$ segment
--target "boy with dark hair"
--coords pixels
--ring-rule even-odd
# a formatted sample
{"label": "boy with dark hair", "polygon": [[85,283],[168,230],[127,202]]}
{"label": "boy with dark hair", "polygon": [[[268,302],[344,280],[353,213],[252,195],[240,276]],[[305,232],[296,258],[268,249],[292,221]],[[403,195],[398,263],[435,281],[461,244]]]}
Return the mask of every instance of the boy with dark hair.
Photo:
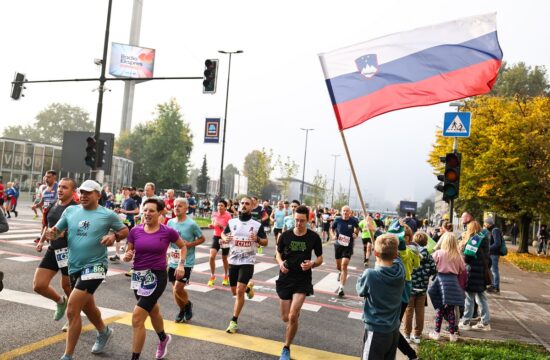
{"label": "boy with dark hair", "polygon": [[358,280],[356,287],[358,295],[365,298],[363,318],[365,329],[361,360],[384,359],[395,359],[399,338],[401,299],[405,285],[405,269],[398,255],[398,238],[392,234],[384,234],[377,238],[374,248],[374,254],[376,258],[376,264],[374,268],[366,269]]}

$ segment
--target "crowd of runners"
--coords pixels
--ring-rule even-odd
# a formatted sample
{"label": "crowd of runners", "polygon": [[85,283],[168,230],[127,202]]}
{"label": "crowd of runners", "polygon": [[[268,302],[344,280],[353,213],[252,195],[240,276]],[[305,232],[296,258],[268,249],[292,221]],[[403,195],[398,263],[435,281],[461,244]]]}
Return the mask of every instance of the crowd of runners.
{"label": "crowd of runners", "polygon": [[[444,222],[433,229],[410,214],[400,219],[385,218],[378,213],[361,216],[345,205],[339,210],[306,207],[295,200],[278,202],[273,207],[266,201],[260,204],[257,198],[245,196],[237,201],[216,200],[210,226],[213,231],[209,261],[211,275],[206,285],[215,286],[215,261],[220,249],[224,272],[221,284],[230,287],[236,301],[225,332],[232,334],[237,332],[246,297],[254,298],[254,266],[257,256],[268,243],[268,233],[275,238],[276,258],[279,268],[276,291],[280,299],[280,313],[286,328],[280,360],[290,359],[290,348],[297,331],[299,315],[306,297],[313,294],[312,269],[323,264],[323,241],[333,241],[338,279],[337,296],[344,297],[344,289],[356,239],[361,236],[363,262],[366,269],[357,282],[357,293],[365,298],[363,319],[365,326],[362,359],[393,359],[398,349],[410,359],[418,357],[411,344],[420,342],[424,323],[424,309],[428,294],[436,312],[435,329],[428,337],[439,340],[443,319],[447,320],[450,341],[456,341],[460,330],[490,330],[490,314],[485,291],[499,291],[498,259],[506,249],[501,232],[490,217],[484,220],[484,228],[467,212],[460,219],[466,231],[457,239],[449,223]],[[158,301],[170,282],[176,309],[174,319],[177,323],[189,321],[193,316],[193,305],[186,290],[195,262],[195,248],[207,240],[193,218],[197,203],[189,192],[178,198],[171,189],[162,196],[156,196],[154,183],[147,183],[141,195],[132,187],[123,187],[120,198],[108,207],[101,204],[106,188],[89,179],[78,186],[72,178],[57,179],[57,172],[50,170],[45,174],[43,187],[32,207],[43,211],[43,232],[36,242],[36,251],[45,253],[34,275],[33,291],[57,303],[54,320],[68,319],[62,329],[68,332],[63,360],[72,360],[82,328],[80,313],[84,313],[97,330],[97,336],[91,352],[102,353],[113,335],[113,329],[104,323],[93,295],[105,279],[109,262],[129,262],[130,286],[137,300],[132,315],[133,334],[131,359],[140,359],[146,338],[145,322],[148,316],[159,339],[155,357],[160,360],[166,356],[171,336],[164,331],[164,321]],[[51,285],[52,278],[61,271],[61,295]],[[115,255],[108,259],[107,247],[115,245]],[[373,256],[376,263],[368,267]]]}

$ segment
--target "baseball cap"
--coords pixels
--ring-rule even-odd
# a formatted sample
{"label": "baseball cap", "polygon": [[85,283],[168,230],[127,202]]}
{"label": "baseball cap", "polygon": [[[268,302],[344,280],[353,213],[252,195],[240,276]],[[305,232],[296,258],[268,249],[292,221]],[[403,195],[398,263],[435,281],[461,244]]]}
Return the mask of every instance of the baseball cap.
{"label": "baseball cap", "polygon": [[101,186],[96,182],[92,180],[85,180],[81,185],[78,190],[80,191],[84,190],[89,192],[94,191],[101,193]]}

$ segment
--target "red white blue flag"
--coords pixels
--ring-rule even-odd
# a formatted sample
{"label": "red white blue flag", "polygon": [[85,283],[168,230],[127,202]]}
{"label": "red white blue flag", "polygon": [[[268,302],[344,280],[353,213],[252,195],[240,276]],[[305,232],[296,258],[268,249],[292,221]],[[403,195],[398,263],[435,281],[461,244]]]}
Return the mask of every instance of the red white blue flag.
{"label": "red white blue flag", "polygon": [[410,31],[393,34],[319,55],[338,124],[340,130],[348,129],[378,115],[395,110],[411,107],[422,106],[460,99],[489,92],[496,80],[503,56],[498,40],[496,28],[496,13],[470,17]]}

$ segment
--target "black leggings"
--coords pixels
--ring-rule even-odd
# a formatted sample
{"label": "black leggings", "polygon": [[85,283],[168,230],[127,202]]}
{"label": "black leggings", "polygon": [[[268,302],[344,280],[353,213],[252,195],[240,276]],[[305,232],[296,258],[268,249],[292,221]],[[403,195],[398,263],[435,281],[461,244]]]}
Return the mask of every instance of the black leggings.
{"label": "black leggings", "polygon": [[[414,359],[418,357],[415,351],[410,345],[403,335],[400,332],[399,334],[398,349],[405,355],[410,359]],[[403,316],[408,305],[408,303],[401,303],[401,307],[400,320],[402,320]]]}

